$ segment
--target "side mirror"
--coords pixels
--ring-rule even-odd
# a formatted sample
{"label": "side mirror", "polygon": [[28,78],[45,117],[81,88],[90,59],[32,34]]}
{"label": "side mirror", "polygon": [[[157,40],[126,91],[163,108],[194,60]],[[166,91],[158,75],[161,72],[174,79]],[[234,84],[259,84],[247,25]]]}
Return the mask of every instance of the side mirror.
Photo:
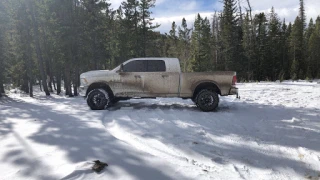
{"label": "side mirror", "polygon": [[121,63],[119,70],[116,72],[120,73],[123,72],[124,65],[122,64]]}

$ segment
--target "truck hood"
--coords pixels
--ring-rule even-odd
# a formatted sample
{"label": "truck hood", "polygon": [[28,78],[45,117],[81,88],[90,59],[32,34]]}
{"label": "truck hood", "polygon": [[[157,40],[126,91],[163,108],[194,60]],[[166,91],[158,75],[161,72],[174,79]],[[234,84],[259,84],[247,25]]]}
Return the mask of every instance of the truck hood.
{"label": "truck hood", "polygon": [[97,77],[106,76],[112,74],[112,71],[106,70],[97,70],[95,71],[91,71],[83,73],[79,76],[82,78],[84,78]]}

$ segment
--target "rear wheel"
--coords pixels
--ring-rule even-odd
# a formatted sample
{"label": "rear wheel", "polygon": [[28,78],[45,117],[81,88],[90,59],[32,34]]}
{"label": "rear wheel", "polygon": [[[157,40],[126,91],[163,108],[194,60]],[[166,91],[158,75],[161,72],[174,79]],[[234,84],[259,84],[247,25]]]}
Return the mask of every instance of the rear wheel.
{"label": "rear wheel", "polygon": [[106,109],[106,107],[110,104],[110,100],[109,93],[103,89],[94,89],[88,94],[87,99],[87,103],[89,107],[93,110],[101,110]]}
{"label": "rear wheel", "polygon": [[219,97],[217,93],[211,90],[205,89],[203,90],[201,90],[197,95],[195,101],[196,105],[203,111],[205,112],[209,112],[214,110],[218,107],[219,101]]}

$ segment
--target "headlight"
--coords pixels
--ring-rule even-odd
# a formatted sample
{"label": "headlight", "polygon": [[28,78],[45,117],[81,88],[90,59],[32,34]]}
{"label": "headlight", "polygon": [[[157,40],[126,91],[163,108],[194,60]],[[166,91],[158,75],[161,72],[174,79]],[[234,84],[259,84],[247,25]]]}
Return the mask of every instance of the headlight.
{"label": "headlight", "polygon": [[81,78],[81,85],[87,85],[88,83],[89,82],[85,79],[87,78]]}

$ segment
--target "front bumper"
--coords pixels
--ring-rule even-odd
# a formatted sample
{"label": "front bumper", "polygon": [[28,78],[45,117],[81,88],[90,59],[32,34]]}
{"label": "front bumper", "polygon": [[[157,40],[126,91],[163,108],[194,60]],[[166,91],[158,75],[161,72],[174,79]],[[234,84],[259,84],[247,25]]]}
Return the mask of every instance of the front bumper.
{"label": "front bumper", "polygon": [[86,95],[86,91],[87,93],[88,86],[80,86],[79,91],[79,95],[85,97]]}

